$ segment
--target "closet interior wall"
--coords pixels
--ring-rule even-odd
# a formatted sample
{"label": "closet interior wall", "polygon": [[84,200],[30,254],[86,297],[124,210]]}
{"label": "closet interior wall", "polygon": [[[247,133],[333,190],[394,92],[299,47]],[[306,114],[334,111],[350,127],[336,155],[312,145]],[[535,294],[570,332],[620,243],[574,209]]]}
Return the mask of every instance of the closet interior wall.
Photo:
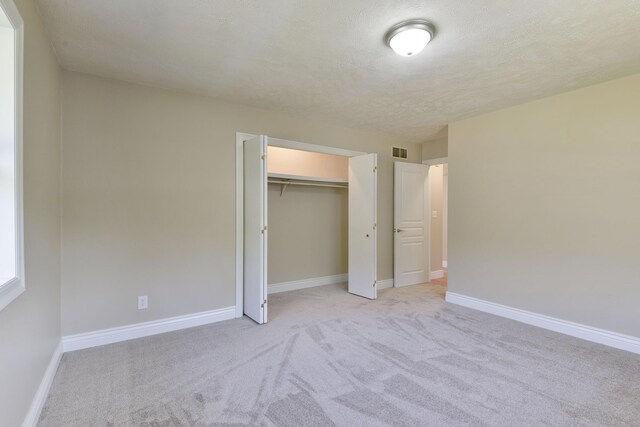
{"label": "closet interior wall", "polygon": [[283,189],[283,184],[270,183],[268,187],[268,225],[269,229],[268,250],[268,285],[346,274],[348,269],[348,191],[345,184],[348,174],[348,158],[345,157],[270,146],[268,150],[268,172],[270,176],[285,176],[314,177],[336,181],[334,187],[288,185]]}

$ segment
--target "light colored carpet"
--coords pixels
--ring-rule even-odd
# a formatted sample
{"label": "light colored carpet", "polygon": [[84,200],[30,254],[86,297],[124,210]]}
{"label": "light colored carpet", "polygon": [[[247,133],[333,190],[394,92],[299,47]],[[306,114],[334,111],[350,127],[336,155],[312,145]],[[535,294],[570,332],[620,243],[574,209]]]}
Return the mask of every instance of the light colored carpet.
{"label": "light colored carpet", "polygon": [[379,291],[379,300],[371,301],[347,294],[339,284],[270,296],[270,322],[260,327],[246,318],[65,354],[62,360],[40,420],[39,426],[220,426],[243,425],[288,426],[465,425],[518,426],[551,425],[555,426],[640,425],[640,356],[630,354],[443,302],[443,286],[423,285]]}

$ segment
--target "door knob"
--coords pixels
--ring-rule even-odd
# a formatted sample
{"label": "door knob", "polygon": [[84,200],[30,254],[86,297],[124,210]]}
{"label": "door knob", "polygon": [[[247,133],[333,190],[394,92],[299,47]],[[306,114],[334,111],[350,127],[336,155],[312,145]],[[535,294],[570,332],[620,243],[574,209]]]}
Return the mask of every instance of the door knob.
{"label": "door knob", "polygon": [[369,238],[369,234],[366,234],[366,237]]}

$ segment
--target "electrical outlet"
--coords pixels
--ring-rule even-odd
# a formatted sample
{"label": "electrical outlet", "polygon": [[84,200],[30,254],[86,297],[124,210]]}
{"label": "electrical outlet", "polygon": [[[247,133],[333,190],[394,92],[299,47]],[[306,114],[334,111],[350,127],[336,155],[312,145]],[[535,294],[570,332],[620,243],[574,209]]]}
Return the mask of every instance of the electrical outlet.
{"label": "electrical outlet", "polygon": [[148,296],[144,295],[145,296],[138,296],[138,309],[140,310],[149,308],[148,307]]}

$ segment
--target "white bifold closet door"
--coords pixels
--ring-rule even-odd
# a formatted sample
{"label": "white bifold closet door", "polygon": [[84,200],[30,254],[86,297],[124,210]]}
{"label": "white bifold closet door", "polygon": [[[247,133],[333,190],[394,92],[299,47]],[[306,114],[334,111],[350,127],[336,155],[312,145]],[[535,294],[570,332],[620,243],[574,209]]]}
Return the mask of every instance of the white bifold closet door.
{"label": "white bifold closet door", "polygon": [[268,136],[257,136],[244,142],[244,177],[243,181],[244,187],[244,292],[243,300],[244,314],[260,324],[267,323],[267,163],[266,159]]}
{"label": "white bifold closet door", "polygon": [[368,154],[349,158],[349,215],[348,219],[349,233],[348,291],[353,294],[372,299],[377,298],[377,175],[377,154]]}
{"label": "white bifold closet door", "polygon": [[428,227],[429,217],[428,166],[421,164],[394,162],[394,286],[398,287],[423,283],[429,281],[429,240]]}

